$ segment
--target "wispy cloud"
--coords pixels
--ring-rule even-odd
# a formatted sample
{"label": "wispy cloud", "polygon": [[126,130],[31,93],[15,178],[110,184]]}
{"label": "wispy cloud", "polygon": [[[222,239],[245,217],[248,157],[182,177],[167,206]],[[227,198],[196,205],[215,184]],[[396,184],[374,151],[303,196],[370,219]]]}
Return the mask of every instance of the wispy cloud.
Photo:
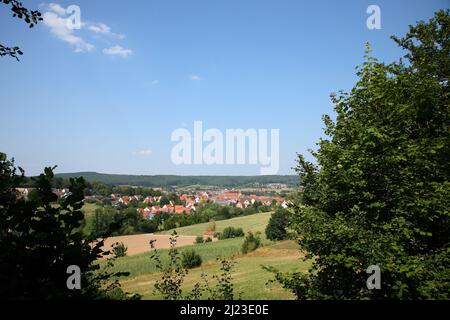
{"label": "wispy cloud", "polygon": [[[66,11],[66,9],[57,3],[44,4],[46,3],[40,5],[45,11],[43,15],[44,23],[57,38],[69,44],[75,48],[75,52],[89,52],[94,50],[95,46],[91,43],[85,40],[81,35],[81,33],[85,36],[90,34],[81,32],[84,30],[103,37],[115,38],[121,40],[125,38],[124,34],[113,32],[111,28],[106,24],[102,22],[81,22],[81,26],[78,30],[70,27],[72,24],[70,20],[71,18]],[[108,48],[104,48],[102,52],[107,55],[119,56],[125,58],[132,54],[132,50],[124,48],[119,45],[115,45]]]}
{"label": "wispy cloud", "polygon": [[58,4],[54,3],[50,3],[49,5],[48,3],[48,9],[56,13],[61,16],[65,16],[66,14],[66,9],[62,7]]}
{"label": "wispy cloud", "polygon": [[86,41],[81,37],[75,34],[75,30],[68,27],[69,23],[68,22],[69,18],[65,18],[66,12],[64,8],[57,4],[52,3],[47,6],[48,11],[43,14],[43,20],[45,25],[50,28],[50,32],[56,36],[59,39],[75,47],[75,52],[86,52],[91,51],[95,48],[94,45]]}
{"label": "wispy cloud", "polygon": [[103,53],[107,55],[115,56],[119,56],[123,58],[126,58],[134,52],[130,49],[123,48],[122,46],[118,45],[114,46],[111,46],[113,47],[103,49]]}
{"label": "wispy cloud", "polygon": [[132,155],[135,156],[150,156],[152,154],[152,150],[148,149],[144,149],[146,150],[141,150],[132,152]]}
{"label": "wispy cloud", "polygon": [[189,79],[193,81],[199,81],[203,79],[199,76],[197,75],[196,75],[191,75],[190,74]]}
{"label": "wispy cloud", "polygon": [[91,31],[92,32],[99,34],[120,39],[124,39],[125,35],[117,33],[112,32],[110,27],[109,26],[105,24],[100,22],[101,23],[86,23],[87,29]]}

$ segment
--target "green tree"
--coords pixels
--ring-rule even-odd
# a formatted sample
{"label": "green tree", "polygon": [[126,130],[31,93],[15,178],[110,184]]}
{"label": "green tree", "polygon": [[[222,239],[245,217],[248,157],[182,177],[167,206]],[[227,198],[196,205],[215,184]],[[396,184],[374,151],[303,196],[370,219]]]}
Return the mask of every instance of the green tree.
{"label": "green tree", "polygon": [[[450,299],[450,280],[449,211],[450,203],[449,160],[450,156],[449,49],[450,19],[448,10],[439,12],[428,22],[419,22],[404,38],[395,40],[407,53],[407,64],[400,62],[386,65],[367,55],[367,61],[360,66],[357,73],[359,80],[349,94],[342,92],[332,96],[337,116],[335,122],[325,115],[325,132],[330,138],[319,141],[319,150],[313,153],[318,164],[308,163],[300,154],[297,170],[301,178],[302,194],[292,219],[292,228],[298,232],[300,246],[314,259],[310,274],[285,274],[277,272],[276,278],[302,299]],[[381,268],[382,290],[368,290],[366,269],[373,264]]]}
{"label": "green tree", "polygon": [[219,211],[217,217],[218,220],[224,220],[229,219],[231,218],[230,207],[228,206],[222,206]]}
{"label": "green tree", "polygon": [[168,230],[175,229],[177,226],[175,221],[175,217],[171,217],[167,219],[164,222],[163,227],[164,225],[164,230]]}
{"label": "green tree", "polygon": [[112,252],[114,255],[114,257],[119,258],[127,256],[127,252],[128,248],[123,242],[116,242],[111,246],[112,248]]}
{"label": "green tree", "polygon": [[226,227],[223,231],[219,237],[220,240],[234,238],[242,237],[245,235],[243,230],[242,228]]}
{"label": "green tree", "polygon": [[200,255],[193,249],[189,249],[187,250],[182,252],[182,256],[181,261],[183,267],[187,269],[190,269],[195,268],[201,266],[202,262],[202,259]]}
{"label": "green tree", "polygon": [[160,200],[159,204],[162,208],[164,205],[168,205],[170,202],[170,201],[166,196],[162,196]]}
{"label": "green tree", "polygon": [[[112,276],[120,276],[121,274],[111,274],[104,272],[97,273],[99,266],[94,262],[108,253],[102,251],[103,241],[92,242],[83,238],[80,229],[83,218],[82,210],[85,184],[83,178],[70,179],[70,193],[56,205],[57,197],[52,191],[53,168],[45,168],[44,173],[34,179],[35,195],[33,201],[19,198],[15,188],[24,178],[24,171],[19,167],[20,175],[18,175],[13,161],[9,161],[4,153],[0,153],[0,280],[0,299],[53,299],[86,298],[93,299],[110,298],[109,294],[113,289],[116,295],[121,290],[116,282],[105,289],[105,281]],[[68,275],[67,268],[72,265],[77,265],[81,271],[81,290],[68,290],[66,283]],[[122,293],[121,299],[127,297]]]}
{"label": "green tree", "polygon": [[259,231],[255,234],[251,233],[253,232],[248,232],[248,233],[244,240],[242,247],[242,253],[245,254],[252,252],[259,248],[261,245],[261,241]]}
{"label": "green tree", "polygon": [[270,219],[266,228],[265,232],[267,239],[274,241],[279,240],[285,240],[287,233],[286,229],[288,221],[286,211],[283,209],[277,209],[272,215]]}

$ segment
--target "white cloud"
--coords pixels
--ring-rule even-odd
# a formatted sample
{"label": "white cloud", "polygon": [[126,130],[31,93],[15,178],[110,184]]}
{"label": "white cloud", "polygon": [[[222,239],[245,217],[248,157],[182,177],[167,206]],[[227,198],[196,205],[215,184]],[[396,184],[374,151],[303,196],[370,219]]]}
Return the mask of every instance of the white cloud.
{"label": "white cloud", "polygon": [[50,28],[51,33],[61,40],[70,44],[75,47],[75,52],[85,52],[92,51],[95,47],[91,44],[86,41],[81,37],[74,34],[74,30],[68,27],[68,18],[60,17],[56,12],[63,10],[66,11],[58,5],[54,4],[51,8],[52,3],[49,6],[53,12],[48,11],[43,14],[43,20],[45,25]]}
{"label": "white cloud", "polygon": [[146,149],[144,150],[136,151],[132,152],[132,155],[137,156],[150,156],[152,154],[152,150]]}
{"label": "white cloud", "polygon": [[199,76],[197,75],[196,75],[191,75],[189,76],[190,80],[195,81],[199,81],[203,79]]}
{"label": "white cloud", "polygon": [[115,46],[111,46],[113,47],[103,49],[103,53],[107,55],[111,55],[113,56],[117,55],[123,58],[125,58],[132,54],[133,53],[132,50],[121,47],[123,46],[117,45]]}
{"label": "white cloud", "polygon": [[48,3],[48,10],[50,10],[61,16],[65,16],[66,14],[66,9],[62,7],[58,4],[54,3],[50,3],[49,5]]}
{"label": "white cloud", "polygon": [[[49,28],[51,33],[61,40],[69,44],[74,47],[75,52],[88,52],[94,50],[95,46],[84,39],[80,34],[82,30],[86,30],[98,35],[103,36],[112,37],[118,39],[124,39],[125,35],[113,32],[109,26],[101,22],[81,22],[81,25],[77,30],[70,26],[73,25],[73,21],[70,21],[71,18],[65,8],[56,3],[44,4],[39,5],[46,11],[43,15],[44,24]],[[133,53],[132,50],[124,48],[120,45],[116,45],[111,47],[103,49],[103,53],[109,55],[117,55],[123,58],[127,57]]]}
{"label": "white cloud", "polygon": [[120,39],[124,39],[125,37],[125,35],[112,32],[110,27],[109,26],[105,24],[100,22],[101,23],[87,23],[87,26],[88,30],[92,31],[92,32],[108,36],[113,37]]}

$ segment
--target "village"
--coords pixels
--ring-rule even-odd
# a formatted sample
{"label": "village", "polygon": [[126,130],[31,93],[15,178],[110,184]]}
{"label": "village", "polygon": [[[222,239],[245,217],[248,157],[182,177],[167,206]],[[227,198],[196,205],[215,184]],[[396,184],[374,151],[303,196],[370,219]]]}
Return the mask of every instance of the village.
{"label": "village", "polygon": [[283,208],[287,208],[289,204],[288,201],[280,197],[249,195],[244,195],[243,193],[234,191],[226,191],[222,192],[202,192],[194,194],[185,194],[177,195],[176,201],[168,200],[168,203],[164,203],[164,195],[158,196],[150,196],[144,197],[140,195],[128,196],[123,196],[112,194],[111,197],[112,205],[115,206],[121,205],[128,206],[132,203],[139,204],[145,204],[146,206],[142,208],[142,205],[137,209],[145,219],[152,220],[156,214],[161,213],[177,214],[179,215],[186,214],[188,215],[196,211],[196,207],[201,203],[215,203],[222,206],[229,206],[244,209],[258,202],[267,206],[278,205]]}

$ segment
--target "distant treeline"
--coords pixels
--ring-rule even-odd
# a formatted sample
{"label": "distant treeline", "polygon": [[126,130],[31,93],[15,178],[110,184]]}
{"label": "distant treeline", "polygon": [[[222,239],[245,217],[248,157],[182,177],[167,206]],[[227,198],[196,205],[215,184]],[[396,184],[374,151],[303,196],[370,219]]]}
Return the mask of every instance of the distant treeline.
{"label": "distant treeline", "polygon": [[56,177],[67,179],[67,178],[83,176],[88,182],[98,182],[111,185],[124,185],[148,187],[164,187],[179,186],[202,185],[210,185],[222,187],[240,187],[251,186],[255,184],[267,184],[276,183],[285,184],[291,187],[297,186],[299,181],[298,176],[292,175],[260,176],[186,176],[164,175],[147,176],[141,175],[126,175],[104,174],[93,172],[81,172],[77,173],[71,173],[57,174]]}

